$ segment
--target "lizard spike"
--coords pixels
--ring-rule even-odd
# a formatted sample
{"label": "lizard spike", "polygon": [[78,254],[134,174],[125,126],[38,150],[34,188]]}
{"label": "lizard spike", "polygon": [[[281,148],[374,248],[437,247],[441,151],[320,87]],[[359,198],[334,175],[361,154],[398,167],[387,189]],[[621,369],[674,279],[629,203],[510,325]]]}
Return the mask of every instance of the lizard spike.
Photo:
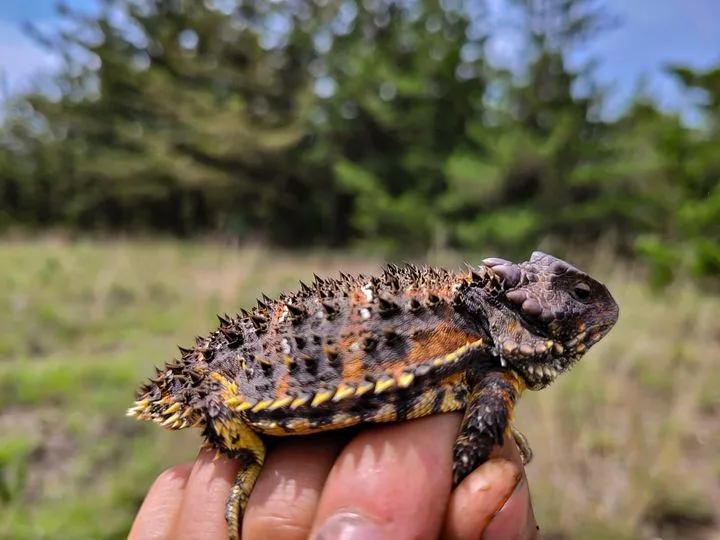
{"label": "lizard spike", "polygon": [[384,375],[375,382],[375,394],[379,394],[395,386],[396,382],[394,378],[390,377],[391,376]]}
{"label": "lizard spike", "polygon": [[165,408],[164,414],[168,415],[172,415],[178,411],[182,408],[181,404],[177,402],[175,402],[175,403],[171,405],[166,409]]}
{"label": "lizard spike", "polygon": [[490,268],[496,266],[509,265],[514,264],[510,261],[505,259],[494,257],[489,257],[482,261],[484,265]]}
{"label": "lizard spike", "polygon": [[415,378],[415,375],[412,373],[404,373],[397,378],[397,383],[400,388],[407,388],[411,385]]}
{"label": "lizard spike", "polygon": [[364,381],[359,385],[357,387],[355,393],[356,396],[360,396],[374,389],[375,386],[373,382],[368,381]]}
{"label": "lizard spike", "polygon": [[313,357],[307,354],[303,353],[302,352],[299,356],[300,359],[306,363],[310,364],[315,363],[318,361]]}
{"label": "lizard spike", "polygon": [[507,289],[517,286],[519,284],[521,277],[521,272],[518,266],[514,264],[502,265],[494,266],[492,269],[493,274],[502,282],[504,288]]}
{"label": "lizard spike", "polygon": [[379,297],[378,302],[381,314],[386,314],[395,313],[400,311],[400,307],[396,303],[391,300],[387,299],[383,297]]}
{"label": "lizard spike", "polygon": [[294,358],[288,355],[284,355],[283,358],[283,362],[287,368],[291,371],[297,368],[297,363]]}
{"label": "lizard spike", "polygon": [[175,414],[165,419],[161,424],[162,426],[167,427],[169,426],[179,419],[179,414]]}
{"label": "lizard spike", "polygon": [[392,342],[398,338],[399,334],[391,327],[386,327],[383,331],[385,337],[388,342]]}
{"label": "lizard spike", "polygon": [[367,336],[363,338],[362,342],[362,346],[365,352],[370,352],[375,349],[377,345],[377,341],[374,337],[370,336]]}
{"label": "lizard spike", "polygon": [[287,396],[277,400],[272,403],[268,409],[269,411],[273,411],[282,408],[284,408],[291,404],[294,399],[292,396]]}
{"label": "lizard spike", "polygon": [[286,306],[288,310],[292,315],[297,317],[305,314],[305,311],[301,308],[295,305],[288,303],[287,302]]}
{"label": "lizard spike", "polygon": [[291,409],[296,409],[308,403],[312,398],[312,394],[303,393],[293,400],[290,406]]}
{"label": "lizard spike", "polygon": [[244,401],[238,405],[235,409],[238,412],[243,412],[253,408],[256,404],[255,402],[249,401]]}
{"label": "lizard spike", "polygon": [[265,375],[269,375],[272,374],[273,369],[273,364],[267,359],[263,357],[261,357],[258,361],[262,370],[265,374]]}
{"label": "lizard spike", "polygon": [[337,402],[348,398],[354,395],[355,391],[355,387],[344,383],[341,383],[337,388],[335,393],[332,399],[333,402]]}
{"label": "lizard spike", "polygon": [[322,404],[330,400],[333,396],[334,392],[331,390],[321,390],[315,394],[315,396],[312,401],[311,406],[313,407],[317,407]]}
{"label": "lizard spike", "polygon": [[268,400],[264,400],[259,402],[255,404],[251,410],[254,413],[256,413],[264,410],[271,406],[274,401],[275,400],[269,399]]}
{"label": "lizard spike", "polygon": [[267,318],[261,315],[257,314],[253,314],[252,316],[251,314],[251,319],[257,326],[267,324],[268,321]]}
{"label": "lizard spike", "polygon": [[239,335],[237,333],[232,327],[228,326],[222,326],[218,328],[221,334],[222,333],[225,337],[229,339],[233,339],[237,336]]}
{"label": "lizard spike", "polygon": [[336,361],[339,357],[339,351],[336,349],[327,345],[323,345],[323,352],[327,355],[330,362],[332,362]]}
{"label": "lizard spike", "polygon": [[[464,265],[469,274],[471,281],[476,282],[482,281],[483,278],[478,267],[473,265],[466,261]],[[483,270],[484,273],[484,269]]]}

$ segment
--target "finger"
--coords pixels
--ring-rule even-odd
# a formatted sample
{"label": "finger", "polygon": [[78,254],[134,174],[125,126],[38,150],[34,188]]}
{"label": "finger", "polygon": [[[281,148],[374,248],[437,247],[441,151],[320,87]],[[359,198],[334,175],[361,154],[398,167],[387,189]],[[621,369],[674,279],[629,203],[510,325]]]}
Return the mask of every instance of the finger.
{"label": "finger", "polygon": [[339,436],[325,436],[323,437],[301,437],[279,444],[270,452],[257,483],[250,497],[243,522],[242,537],[250,540],[258,538],[271,538],[275,540],[306,540],[310,530],[324,484],[336,458],[345,443]]}
{"label": "finger", "polygon": [[539,539],[539,528],[535,520],[532,508],[527,478],[523,475],[510,498],[493,517],[484,532],[483,540],[500,540],[504,539],[531,540]]}
{"label": "finger", "polygon": [[450,540],[474,540],[482,536],[483,540],[512,539],[523,540],[537,538],[537,528],[530,500],[529,488],[518,449],[512,440],[507,440],[503,447],[493,452],[492,459],[482,465],[472,473],[453,491],[448,508],[443,538]]}
{"label": "finger", "polygon": [[227,540],[228,536],[227,526],[224,515],[225,504],[239,467],[239,462],[223,456],[214,462],[215,450],[202,448],[194,465],[185,489],[185,494],[173,530],[172,538],[176,540],[194,539],[201,538],[205,540]]}
{"label": "finger", "polygon": [[160,474],[151,487],[133,523],[128,540],[163,540],[169,537],[170,530],[175,519],[183,498],[186,485],[192,469],[192,462],[173,467]]}
{"label": "finger", "polygon": [[452,447],[461,419],[457,414],[445,414],[394,425],[379,426],[363,432],[350,442],[340,455],[331,472],[321,497],[316,518],[313,524],[314,540],[348,540],[358,538],[370,540],[389,539],[397,540],[438,537],[451,487]]}

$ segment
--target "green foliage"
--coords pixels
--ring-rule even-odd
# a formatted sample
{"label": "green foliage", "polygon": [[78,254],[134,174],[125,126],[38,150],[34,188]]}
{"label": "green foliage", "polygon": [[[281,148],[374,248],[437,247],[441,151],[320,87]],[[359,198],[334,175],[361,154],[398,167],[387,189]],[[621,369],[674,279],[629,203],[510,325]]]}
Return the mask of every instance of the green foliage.
{"label": "green foliage", "polygon": [[54,80],[56,99],[38,91],[8,101],[0,134],[0,229],[61,227],[85,231],[158,232],[187,237],[208,234],[294,247],[364,245],[397,254],[417,254],[432,248],[499,250],[511,257],[549,242],[560,253],[575,245],[592,246],[610,236],[620,254],[642,257],[651,267],[651,283],[662,287],[685,273],[699,279],[720,277],[720,66],[703,72],[678,65],[666,68],[690,96],[697,96],[701,125],[690,126],[663,110],[640,89],[619,119],[607,120],[600,113],[609,92],[596,83],[593,59],[578,63],[598,34],[612,29],[614,21],[596,0],[507,0],[507,10],[520,34],[510,72],[486,53],[493,39],[503,38],[504,26],[491,21],[486,3],[433,0],[357,2],[353,0],[235,3],[107,0],[95,18],[61,8],[62,19],[74,30],[49,36],[28,28],[38,42],[61,53],[66,63]]}

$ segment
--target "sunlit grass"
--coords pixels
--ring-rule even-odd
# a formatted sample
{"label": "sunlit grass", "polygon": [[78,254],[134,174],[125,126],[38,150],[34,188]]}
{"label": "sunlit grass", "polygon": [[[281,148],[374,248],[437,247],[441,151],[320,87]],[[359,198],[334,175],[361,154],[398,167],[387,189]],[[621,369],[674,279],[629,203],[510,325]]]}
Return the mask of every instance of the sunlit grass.
{"label": "sunlit grass", "polygon": [[[232,312],[251,303],[263,292],[272,295],[316,274],[336,274],[338,270],[367,272],[377,269],[378,261],[335,254],[287,255],[261,250],[157,242],[63,243],[61,241],[0,243],[0,506],[0,539],[124,539],[133,516],[154,476],[171,464],[194,458],[199,440],[196,433],[171,433],[123,417],[138,383],[175,354],[174,346],[192,343],[193,335],[205,333],[215,325],[215,313]],[[536,456],[528,471],[536,510],[545,533],[560,538],[705,538],[718,527],[720,500],[720,368],[720,300],[681,285],[659,297],[644,289],[629,272],[605,257],[594,262],[598,276],[607,282],[621,305],[621,319],[614,331],[581,364],[547,391],[527,395],[520,404],[519,425],[530,439]],[[457,266],[465,258],[437,257],[432,259]]]}

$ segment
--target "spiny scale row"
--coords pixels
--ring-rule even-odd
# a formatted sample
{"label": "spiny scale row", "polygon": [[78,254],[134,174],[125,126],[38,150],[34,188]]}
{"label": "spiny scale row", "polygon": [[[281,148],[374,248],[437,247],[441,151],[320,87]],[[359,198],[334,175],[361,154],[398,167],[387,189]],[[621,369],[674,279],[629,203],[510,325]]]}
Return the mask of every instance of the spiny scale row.
{"label": "spiny scale row", "polygon": [[[237,412],[249,411],[255,413],[265,410],[273,411],[285,407],[293,410],[307,404],[311,407],[317,407],[329,401],[336,402],[353,397],[359,397],[371,391],[377,395],[395,388],[406,389],[419,377],[427,375],[434,370],[451,365],[461,359],[469,350],[480,346],[483,342],[479,341],[474,343],[469,343],[450,354],[418,365],[396,376],[384,374],[356,384],[342,383],[334,387],[321,389],[314,393],[302,393],[277,399],[257,401],[250,401],[241,397],[231,398],[226,405]],[[195,410],[182,400],[178,400],[176,396],[166,396],[160,399],[154,399],[146,394],[153,390],[158,390],[160,384],[167,384],[167,373],[154,380],[155,386],[148,385],[144,397],[135,401],[134,406],[127,410],[127,415],[150,421],[171,429],[180,429],[199,426],[203,423],[202,417],[197,414]],[[234,382],[225,381],[232,391],[237,392],[238,388]]]}
{"label": "spiny scale row", "polygon": [[[366,380],[358,384],[342,383],[335,387],[321,390],[315,393],[303,393],[273,400],[249,401],[240,397],[230,399],[226,405],[237,412],[249,411],[255,413],[265,410],[273,411],[282,408],[296,409],[309,403],[311,407],[317,407],[328,401],[337,402],[354,396],[359,397],[371,391],[377,395],[394,388],[407,388],[419,377],[427,375],[432,369],[450,365],[460,359],[467,350],[478,345],[468,344],[451,354],[417,366],[411,371],[406,371],[395,377],[388,374],[379,375],[374,381]],[[182,404],[169,395],[159,400],[153,400],[147,397],[135,401],[134,406],[127,411],[127,415],[149,420],[171,429],[181,429],[201,425],[203,420],[199,417],[193,418],[193,409]],[[237,392],[237,384],[228,381],[229,388]]]}
{"label": "spiny scale row", "polygon": [[[193,386],[197,386],[204,380],[205,376],[203,372],[199,370],[181,363],[182,362],[174,361],[165,366],[165,371],[155,367],[156,375],[143,384],[138,391],[138,395],[148,396],[153,393],[160,393],[162,387],[169,387],[173,381],[179,382],[186,390]],[[182,349],[189,353],[193,352],[192,350]],[[161,395],[157,395],[154,399],[160,399]]]}
{"label": "spiny scale row", "polygon": [[193,409],[177,401],[171,396],[167,396],[159,400],[155,401],[148,398],[139,399],[134,402],[134,406],[128,409],[127,416],[136,417],[143,420],[149,420],[164,427],[171,429],[182,429],[190,427],[197,427],[203,423],[202,417],[196,414]]}
{"label": "spiny scale row", "polygon": [[[317,407],[329,401],[338,402],[353,397],[361,396],[371,391],[377,395],[395,388],[406,389],[419,377],[425,376],[435,369],[448,366],[458,361],[471,349],[481,345],[480,341],[459,348],[454,352],[444,357],[439,357],[414,367],[396,376],[385,374],[376,377],[374,381],[365,380],[357,384],[343,383],[331,388],[321,389],[314,393],[301,393],[297,395],[290,395],[279,398],[259,401],[252,401],[240,396],[230,399],[227,405],[237,412],[248,412],[257,413],[265,410],[272,411],[284,408],[293,410],[308,404],[312,407]],[[237,386],[231,383],[236,391]]]}
{"label": "spiny scale row", "polygon": [[295,306],[295,301],[314,298],[325,299],[331,299],[337,297],[348,297],[352,287],[359,285],[367,285],[376,290],[381,285],[388,287],[391,292],[399,292],[403,286],[415,285],[419,287],[435,284],[445,283],[449,274],[447,270],[440,268],[425,267],[419,268],[411,264],[400,267],[390,263],[384,270],[381,277],[360,275],[353,276],[340,272],[340,278],[321,278],[315,274],[312,287],[300,280],[300,291],[289,294],[281,294],[278,300],[274,300],[263,294],[263,300],[257,299],[257,307],[250,312],[242,311],[244,317],[251,317],[255,315],[266,316],[271,309],[280,301],[284,302],[286,306]]}

